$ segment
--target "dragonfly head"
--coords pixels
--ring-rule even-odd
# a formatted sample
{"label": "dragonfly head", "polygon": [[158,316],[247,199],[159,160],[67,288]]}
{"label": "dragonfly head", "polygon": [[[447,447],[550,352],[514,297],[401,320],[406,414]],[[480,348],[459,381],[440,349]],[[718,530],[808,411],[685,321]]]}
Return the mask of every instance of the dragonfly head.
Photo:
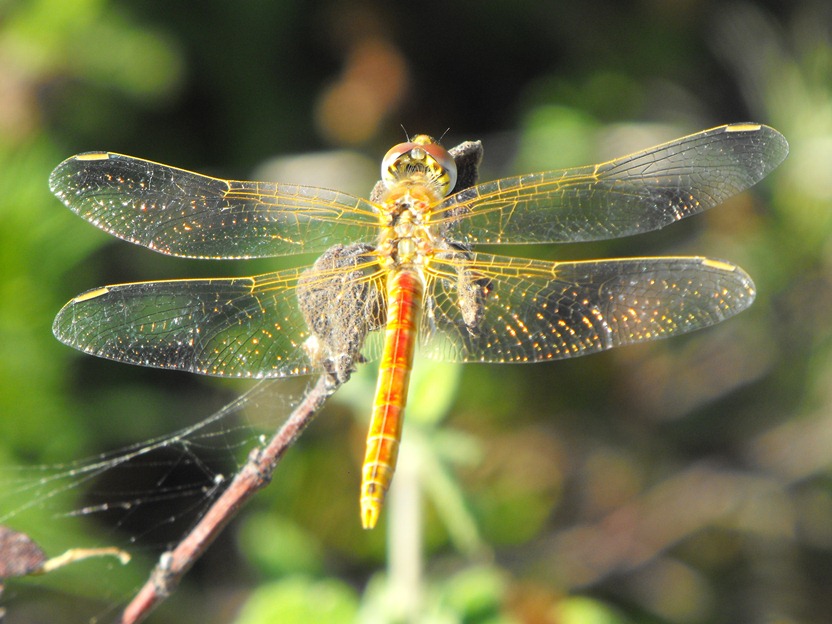
{"label": "dragonfly head", "polygon": [[428,185],[443,198],[455,187],[457,176],[457,171],[455,162],[448,152],[438,143],[428,135],[417,135],[410,141],[398,144],[389,150],[383,159],[381,169],[382,179],[388,188],[399,182],[408,179],[419,179]]}

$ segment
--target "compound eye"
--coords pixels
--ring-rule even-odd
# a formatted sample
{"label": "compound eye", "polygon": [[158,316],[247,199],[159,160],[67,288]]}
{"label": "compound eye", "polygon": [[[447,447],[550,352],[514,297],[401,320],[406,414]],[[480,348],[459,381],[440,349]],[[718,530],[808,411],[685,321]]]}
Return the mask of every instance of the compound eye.
{"label": "compound eye", "polygon": [[457,179],[457,168],[455,162],[447,150],[438,143],[432,141],[421,146],[428,155],[427,160],[430,161],[430,168],[434,173],[434,178],[441,187],[441,192],[443,196],[447,195],[455,187]]}
{"label": "compound eye", "polygon": [[455,162],[446,149],[426,135],[419,135],[412,141],[399,144],[389,150],[382,161],[381,172],[383,181],[389,186],[409,176],[420,175],[442,196],[447,195],[453,188],[456,183],[457,173]]}
{"label": "compound eye", "polygon": [[387,183],[396,181],[399,177],[397,173],[399,171],[402,159],[410,153],[416,146],[413,142],[406,142],[395,145],[387,152],[382,161],[381,168],[382,179]]}

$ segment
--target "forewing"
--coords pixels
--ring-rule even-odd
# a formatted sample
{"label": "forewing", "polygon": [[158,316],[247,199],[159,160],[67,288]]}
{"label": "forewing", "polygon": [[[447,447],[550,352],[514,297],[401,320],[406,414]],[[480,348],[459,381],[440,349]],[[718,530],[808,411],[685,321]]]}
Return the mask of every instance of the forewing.
{"label": "forewing", "polygon": [[336,243],[375,240],[378,224],[374,204],[345,193],[307,186],[261,182],[232,181],[214,178],[138,158],[105,152],[92,152],[72,157],[60,164],[50,175],[50,189],[72,211],[112,235],[168,255],[202,258],[253,258],[323,251]]}
{"label": "forewing", "polygon": [[[479,254],[461,253],[433,261],[429,268],[421,330],[423,354],[431,358],[460,362],[534,362],[574,357],[619,346],[677,335],[718,323],[748,307],[755,297],[754,283],[740,268],[725,262],[696,257],[667,257],[620,259],[554,263]],[[460,284],[476,285],[472,288],[460,288]]]}
{"label": "forewing", "polygon": [[659,229],[673,222],[713,207],[756,183],[782,162],[788,152],[788,144],[782,135],[770,127],[753,124],[734,124],[718,127],[598,165],[530,174],[483,183],[447,198],[434,211],[436,222],[443,224],[450,238],[465,243],[501,243],[574,242],[616,238]]}

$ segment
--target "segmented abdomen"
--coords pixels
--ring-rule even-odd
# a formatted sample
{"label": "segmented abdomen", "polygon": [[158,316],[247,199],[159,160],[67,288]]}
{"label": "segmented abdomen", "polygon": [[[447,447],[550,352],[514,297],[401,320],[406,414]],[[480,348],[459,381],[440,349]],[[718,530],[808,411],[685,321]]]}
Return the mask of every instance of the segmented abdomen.
{"label": "segmented abdomen", "polygon": [[373,528],[377,522],[384,496],[391,482],[396,465],[410,376],[415,349],[418,320],[422,304],[423,282],[415,271],[403,270],[389,277],[387,287],[387,319],[384,344],[375,399],[367,438],[365,459],[362,470],[362,481],[360,502],[363,528]]}

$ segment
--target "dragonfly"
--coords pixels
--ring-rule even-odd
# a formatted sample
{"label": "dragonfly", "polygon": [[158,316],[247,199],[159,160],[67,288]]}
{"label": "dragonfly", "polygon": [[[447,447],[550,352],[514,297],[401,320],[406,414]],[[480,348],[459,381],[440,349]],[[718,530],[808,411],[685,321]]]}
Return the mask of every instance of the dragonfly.
{"label": "dragonfly", "polygon": [[225,377],[276,378],[322,373],[343,382],[361,362],[381,358],[360,488],[360,519],[365,529],[375,527],[395,469],[414,353],[452,362],[525,363],[564,359],[689,332],[719,323],[750,306],[756,294],[753,280],[731,262],[703,257],[652,257],[551,261],[495,255],[476,250],[480,245],[577,242],[610,239],[653,231],[715,206],[754,185],[783,161],[789,148],[782,134],[762,124],[743,123],[720,126],[596,165],[526,174],[478,184],[476,179],[482,147],[471,141],[449,151],[424,134],[392,147],[381,163],[381,180],[367,199],[315,186],[219,179],[146,160],[109,152],[88,152],[67,159],[50,174],[50,190],[71,210],[95,226],[119,238],[171,256],[227,260],[319,253],[313,264],[249,277],[171,280],[110,285],[89,290],[69,301],[59,312],[52,328],[57,339],[89,354],[131,364]]}

